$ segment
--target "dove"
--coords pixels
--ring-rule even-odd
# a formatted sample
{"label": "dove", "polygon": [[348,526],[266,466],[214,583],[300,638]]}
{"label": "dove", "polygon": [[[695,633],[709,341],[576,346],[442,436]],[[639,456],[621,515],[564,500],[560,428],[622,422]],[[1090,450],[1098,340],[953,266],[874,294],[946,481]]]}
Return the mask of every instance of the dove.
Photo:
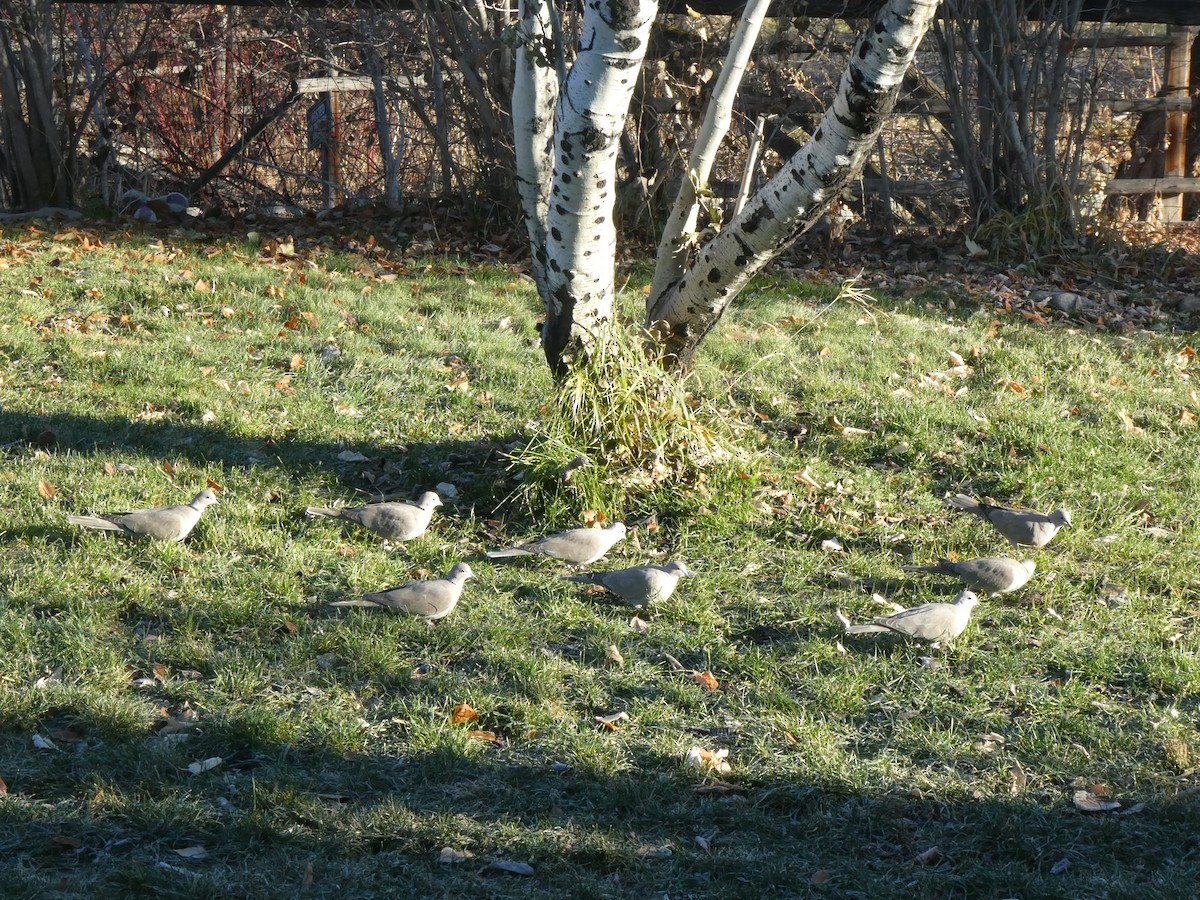
{"label": "dove", "polygon": [[164,541],[182,541],[194,527],[207,507],[219,503],[213,491],[207,488],[198,493],[189,504],[162,506],[120,513],[105,514],[98,516],[67,516],[67,522],[84,527],[119,532],[127,535],[144,537]]}
{"label": "dove", "polygon": [[395,612],[409,613],[431,622],[439,620],[450,614],[458,603],[466,581],[475,575],[467,563],[458,563],[441,579],[413,582],[388,590],[366,594],[360,599],[333,602],[331,606],[344,607],[382,607]]}
{"label": "dove", "polygon": [[415,504],[403,502],[385,502],[369,504],[359,507],[338,508],[306,507],[304,512],[310,517],[340,518],[360,526],[388,540],[408,541],[422,536],[428,527],[434,509],[443,504],[438,494],[427,490]]}
{"label": "dove", "polygon": [[613,545],[624,538],[627,529],[623,523],[617,522],[601,528],[578,528],[550,535],[503,550],[486,552],[489,559],[501,559],[529,555],[543,555],[575,565],[586,565],[603,557]]}
{"label": "dove", "polygon": [[889,615],[876,617],[872,624],[853,625],[839,609],[836,615],[847,634],[856,634],[891,631],[918,640],[934,643],[948,643],[960,635],[967,627],[972,609],[979,603],[977,595],[968,590],[962,590],[951,603],[927,603]]}
{"label": "dove", "polygon": [[991,594],[1000,594],[1018,590],[1026,584],[1035,572],[1036,566],[1033,560],[1019,560],[1002,557],[985,557],[956,562],[943,558],[937,564],[904,566],[902,570],[943,575],[958,579],[970,589]]}
{"label": "dove", "polygon": [[673,593],[680,578],[695,576],[695,572],[679,561],[672,561],[664,565],[642,565],[610,571],[569,576],[563,576],[563,580],[597,585],[616,595],[634,608],[640,608],[648,604],[667,600]]}
{"label": "dove", "polygon": [[1039,549],[1045,546],[1061,528],[1072,524],[1069,511],[1060,508],[1047,515],[1036,511],[995,506],[982,503],[965,494],[958,494],[949,501],[950,505],[978,516],[988,522],[1004,537],[1016,546],[1030,546]]}

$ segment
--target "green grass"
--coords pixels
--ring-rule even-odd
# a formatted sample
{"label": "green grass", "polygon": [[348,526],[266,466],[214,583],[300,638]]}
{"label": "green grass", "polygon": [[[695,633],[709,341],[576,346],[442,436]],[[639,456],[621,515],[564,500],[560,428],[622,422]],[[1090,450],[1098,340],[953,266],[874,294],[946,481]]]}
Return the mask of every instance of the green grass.
{"label": "green grass", "polygon": [[[631,535],[598,568],[680,556],[700,571],[637,631],[628,610],[562,580],[551,562],[489,564],[481,551],[549,529],[580,525],[567,500],[530,511],[509,458],[545,428],[553,385],[533,335],[540,308],[530,285],[505,267],[378,254],[352,236],[298,240],[299,257],[275,257],[250,242],[175,234],[40,233],[0,231],[0,761],[0,894],[6,897],[578,896],[583,897],[1191,897],[1200,878],[1198,460],[1198,365],[1183,334],[1092,335],[942,304],[876,295],[872,318],[830,286],[761,279],[702,349],[691,388],[732,423],[747,468],[734,485],[701,478],[614,492],[606,516],[631,523]],[[874,591],[905,605],[950,597],[953,587],[903,574],[906,562],[1009,552],[980,522],[947,508],[944,497],[961,490],[1043,509],[1066,505],[1077,523],[1037,555],[1039,573],[1017,597],[986,601],[957,647],[945,654],[879,637],[841,638],[831,615],[872,616]],[[304,505],[414,495],[445,481],[458,489],[425,538],[389,552],[370,535],[301,514]],[[210,479],[222,498],[182,546],[145,545],[68,527],[65,515],[187,500]],[[327,602],[445,571],[461,559],[476,569],[457,611],[436,627],[380,612],[332,609]],[[684,768],[689,748],[728,749],[732,771],[719,779]],[[1076,810],[1077,789],[1117,798],[1127,815]],[[528,863],[531,877],[501,872],[494,861]],[[458,703],[475,708],[478,722],[451,723]],[[474,854],[456,865],[437,861],[444,847]],[[720,680],[714,693],[689,677],[694,669]],[[188,766],[217,756],[221,764],[195,775]],[[594,717],[624,711],[614,731]]]}

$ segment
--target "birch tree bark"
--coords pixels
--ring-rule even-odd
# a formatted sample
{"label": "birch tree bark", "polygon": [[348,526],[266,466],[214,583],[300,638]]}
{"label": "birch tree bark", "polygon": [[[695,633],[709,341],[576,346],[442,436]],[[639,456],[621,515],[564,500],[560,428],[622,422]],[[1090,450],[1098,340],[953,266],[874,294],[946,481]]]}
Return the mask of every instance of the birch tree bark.
{"label": "birch tree bark", "polygon": [[[552,370],[560,374],[589,347],[603,326],[613,318],[616,238],[613,210],[616,191],[617,150],[658,4],[649,0],[587,0],[584,5],[579,44],[572,64],[560,81],[553,123],[552,170],[544,220],[531,227],[536,276],[547,311],[542,333],[543,348]],[[529,29],[525,37],[555,37],[538,27],[553,28],[553,4],[527,1],[521,15],[522,26]],[[531,77],[528,45],[518,63],[517,98],[523,104],[522,87],[538,80]],[[527,177],[544,177],[545,161],[537,161],[528,173],[520,171],[523,197],[541,186],[528,184]],[[539,143],[544,132],[537,129],[537,110],[531,115],[524,111],[516,128],[533,132]],[[546,15],[529,15],[532,9],[544,10]],[[527,219],[531,209],[525,201]]]}
{"label": "birch tree bark", "polygon": [[[551,369],[560,375],[585,356],[602,327],[613,318],[616,235],[613,219],[617,149],[658,3],[647,0],[584,0],[580,40],[568,70],[554,0],[520,0],[514,110],[518,178],[533,256],[533,273],[547,312],[541,340]],[[664,341],[667,357],[682,367],[747,282],[817,220],[828,205],[861,169],[894,105],[902,80],[935,14],[939,0],[887,0],[857,42],[835,98],[813,137],[743,208],[689,265],[685,236],[694,217],[694,197],[683,197],[662,244],[646,315],[646,328]],[[724,105],[747,62],[746,43],[734,40],[727,66],[730,72],[715,100],[693,168],[705,178]],[[753,2],[740,34],[757,31]]]}
{"label": "birch tree bark", "polygon": [[701,251],[694,264],[673,285],[648,301],[646,323],[663,342],[665,353],[679,365],[687,365],[699,344],[751,278],[816,222],[828,204],[861,169],[895,103],[903,77],[933,19],[939,0],[888,0],[856,42],[836,96],[811,139],[750,200],[740,213]]}

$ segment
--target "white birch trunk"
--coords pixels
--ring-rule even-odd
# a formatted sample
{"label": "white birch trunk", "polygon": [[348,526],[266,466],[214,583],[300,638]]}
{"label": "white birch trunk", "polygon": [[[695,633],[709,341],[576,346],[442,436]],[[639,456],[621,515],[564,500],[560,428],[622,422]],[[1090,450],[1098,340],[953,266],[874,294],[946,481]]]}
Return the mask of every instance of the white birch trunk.
{"label": "white birch trunk", "polygon": [[707,184],[719,149],[729,130],[734,101],[747,67],[771,0],[750,0],[746,6],[707,105],[704,119],[691,152],[689,169],[660,239],[649,305],[675,285],[685,273],[690,254],[689,250],[696,227],[699,208],[696,187]]}
{"label": "white birch trunk", "polygon": [[646,324],[663,338],[665,352],[679,364],[686,364],[704,337],[751,278],[814,223],[829,203],[858,174],[895,102],[903,78],[936,12],[939,0],[891,0],[881,8],[856,43],[836,96],[810,141],[778,173],[753,196],[742,211],[701,252],[696,261],[671,290],[649,301]]}
{"label": "white birch trunk", "polygon": [[521,0],[518,7],[519,38],[517,44],[513,96],[513,121],[517,184],[532,254],[532,273],[542,298],[548,295],[548,285],[545,275],[545,245],[546,223],[553,166],[554,109],[557,102],[564,49],[559,44],[556,36],[554,0]]}
{"label": "white birch trunk", "polygon": [[544,254],[544,297],[547,319],[542,334],[543,348],[552,369],[561,374],[581,352],[585,355],[602,326],[613,319],[616,239],[613,211],[616,194],[616,163],[620,138],[658,5],[650,0],[589,0],[584,5],[579,49],[559,92],[551,151],[553,166],[543,245],[534,244],[534,255]]}

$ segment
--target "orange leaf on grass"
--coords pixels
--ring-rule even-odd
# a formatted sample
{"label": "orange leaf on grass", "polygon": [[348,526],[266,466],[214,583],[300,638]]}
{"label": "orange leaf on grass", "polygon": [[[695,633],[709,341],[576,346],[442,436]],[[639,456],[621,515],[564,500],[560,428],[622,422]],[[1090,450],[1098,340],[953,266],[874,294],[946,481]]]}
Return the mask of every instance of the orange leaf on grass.
{"label": "orange leaf on grass", "polygon": [[452,724],[461,724],[467,722],[479,720],[479,714],[469,704],[461,703],[454,708],[451,719]]}
{"label": "orange leaf on grass", "polygon": [[43,479],[38,481],[38,491],[41,496],[47,500],[54,499],[56,495],[56,489],[51,483]]}

